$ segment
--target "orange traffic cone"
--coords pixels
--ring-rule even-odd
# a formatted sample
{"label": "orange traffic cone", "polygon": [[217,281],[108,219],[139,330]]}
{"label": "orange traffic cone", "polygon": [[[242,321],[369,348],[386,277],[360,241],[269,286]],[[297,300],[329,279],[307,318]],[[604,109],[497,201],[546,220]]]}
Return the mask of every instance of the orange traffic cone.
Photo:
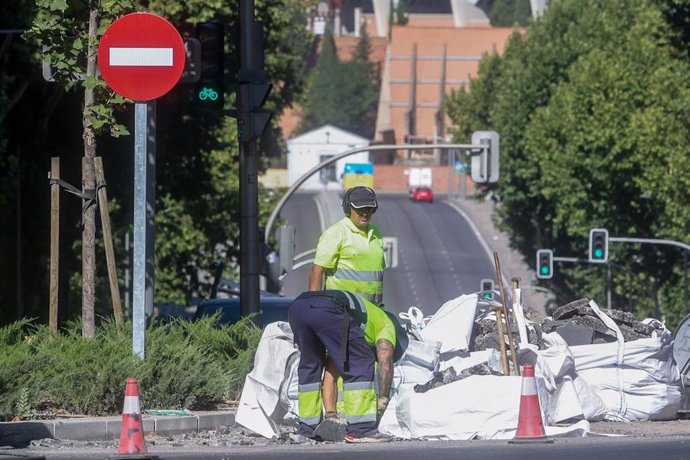
{"label": "orange traffic cone", "polygon": [[137,380],[134,378],[128,378],[126,382],[124,404],[122,418],[120,438],[118,450],[118,454],[110,458],[123,460],[126,459],[154,459],[158,457],[149,455],[145,445],[143,424],[140,409]]}
{"label": "orange traffic cone", "polygon": [[542,419],[540,406],[534,374],[534,366],[526,363],[523,367],[523,375],[517,432],[511,443],[549,443],[554,441],[546,437]]}

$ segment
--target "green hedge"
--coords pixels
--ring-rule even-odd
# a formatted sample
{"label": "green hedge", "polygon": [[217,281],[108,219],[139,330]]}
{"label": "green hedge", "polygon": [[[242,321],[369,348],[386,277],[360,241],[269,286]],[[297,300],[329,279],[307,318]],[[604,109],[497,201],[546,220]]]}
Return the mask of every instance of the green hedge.
{"label": "green hedge", "polygon": [[138,381],[142,409],[183,409],[196,410],[213,409],[221,401],[238,399],[245,376],[251,370],[254,354],[262,332],[247,319],[230,326],[218,326],[216,316],[193,322],[178,320],[163,324],[154,322],[146,331],[146,358],[142,360],[132,356],[132,323],[127,323],[119,328],[110,320],[99,327],[95,339],[82,338],[80,323],[71,323],[57,334],[51,334],[47,326],[32,326],[29,320],[14,323],[0,329],[0,420],[39,418],[64,413],[100,416],[121,414],[126,377],[135,377]]}

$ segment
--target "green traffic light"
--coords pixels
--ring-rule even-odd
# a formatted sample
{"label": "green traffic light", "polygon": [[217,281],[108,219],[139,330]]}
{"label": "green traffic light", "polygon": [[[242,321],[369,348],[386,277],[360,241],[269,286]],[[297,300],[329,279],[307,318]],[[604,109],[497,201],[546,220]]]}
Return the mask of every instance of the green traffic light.
{"label": "green traffic light", "polygon": [[541,270],[542,275],[548,275],[549,273],[549,268],[547,266],[543,266],[542,265]]}
{"label": "green traffic light", "polygon": [[198,93],[197,96],[199,100],[204,101],[208,100],[211,101],[216,101],[218,98],[218,92],[213,89],[214,88],[204,86],[201,89]]}
{"label": "green traffic light", "polygon": [[602,258],[603,256],[603,250],[599,248],[598,248],[594,250],[594,257],[597,258]]}

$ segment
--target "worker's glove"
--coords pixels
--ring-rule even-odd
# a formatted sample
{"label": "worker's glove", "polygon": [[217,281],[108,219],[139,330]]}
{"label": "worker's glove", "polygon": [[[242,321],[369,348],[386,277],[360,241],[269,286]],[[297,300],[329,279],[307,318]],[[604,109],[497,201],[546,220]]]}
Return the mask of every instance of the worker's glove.
{"label": "worker's glove", "polygon": [[389,402],[389,398],[384,396],[379,396],[377,402],[377,415],[379,419],[381,418],[386,409]]}

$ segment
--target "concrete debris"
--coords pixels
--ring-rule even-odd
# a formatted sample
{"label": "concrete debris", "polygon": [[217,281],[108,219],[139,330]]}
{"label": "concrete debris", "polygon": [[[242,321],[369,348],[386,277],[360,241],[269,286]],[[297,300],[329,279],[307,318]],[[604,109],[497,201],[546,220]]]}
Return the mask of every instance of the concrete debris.
{"label": "concrete debris", "polygon": [[[545,348],[541,338],[542,333],[558,332],[569,346],[616,342],[616,332],[608,328],[597,316],[589,305],[589,299],[583,298],[561,306],[555,309],[552,317],[545,317],[534,309],[529,307],[524,308],[525,316],[529,324],[527,330],[529,343],[538,346],[540,350]],[[615,309],[603,310],[609,316],[616,322],[626,342],[652,337],[655,333],[659,336],[663,331],[663,326],[657,322],[649,324],[636,321],[633,313]],[[489,349],[499,349],[499,342],[495,319],[491,317],[485,317],[476,320],[473,327],[470,351],[477,351]],[[515,343],[519,343],[519,336],[515,326],[511,322],[511,331]]]}
{"label": "concrete debris", "polygon": [[[541,325],[543,332],[556,332],[563,337],[568,345],[578,345],[616,342],[616,333],[605,325],[597,316],[589,305],[589,299],[584,298],[561,306],[556,309],[551,320],[545,320]],[[632,313],[614,309],[602,310],[617,324],[626,342],[650,337],[656,332],[659,336],[663,331],[661,324],[647,324],[636,321]]]}
{"label": "concrete debris", "polygon": [[426,383],[422,384],[415,385],[414,390],[417,393],[425,393],[431,389],[439,387],[445,385],[454,381],[458,380],[458,376],[454,368],[452,366],[440,372],[434,372],[433,378]]}
{"label": "concrete debris", "polygon": [[[282,425],[279,435],[272,438],[266,438],[258,435],[238,425],[232,426],[221,426],[212,430],[163,436],[152,433],[145,434],[147,447],[189,447],[200,446],[222,448],[233,446],[268,446],[304,444],[311,445],[322,444],[329,441],[318,442],[313,439],[298,434],[295,427]],[[30,442],[30,447],[40,449],[108,449],[116,451],[118,447],[118,440],[106,441],[86,441],[64,440],[46,438]]]}
{"label": "concrete debris", "polygon": [[475,375],[503,375],[502,372],[498,372],[493,369],[486,363],[482,363],[466,369],[462,370],[458,379],[459,380]]}
{"label": "concrete debris", "polygon": [[[499,350],[499,339],[495,319],[491,318],[484,318],[474,322],[470,347],[470,352],[492,349]],[[534,328],[528,328],[528,343],[539,346],[540,350],[543,346],[541,343],[541,330],[538,327]],[[518,343],[520,339],[519,334],[514,324],[512,322],[510,325],[514,343]]]}
{"label": "concrete debris", "polygon": [[481,363],[472,367],[462,370],[459,375],[452,366],[440,372],[434,372],[434,377],[429,381],[424,384],[415,385],[414,390],[417,393],[424,393],[431,389],[439,387],[455,381],[461,380],[474,375],[503,375],[502,372],[493,370],[487,363]]}

